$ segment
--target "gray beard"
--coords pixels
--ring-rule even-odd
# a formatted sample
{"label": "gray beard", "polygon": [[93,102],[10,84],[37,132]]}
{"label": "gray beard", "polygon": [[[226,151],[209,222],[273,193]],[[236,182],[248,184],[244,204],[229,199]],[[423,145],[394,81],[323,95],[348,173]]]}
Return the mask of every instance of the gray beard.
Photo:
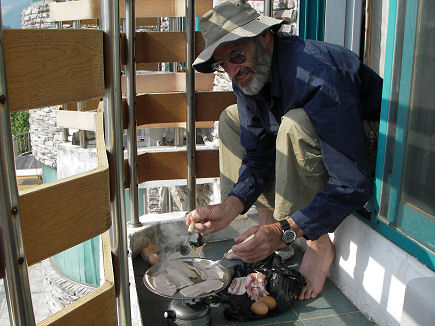
{"label": "gray beard", "polygon": [[235,81],[237,85],[245,95],[253,95],[258,94],[267,82],[268,80],[271,68],[272,54],[265,48],[263,46],[259,40],[255,38],[256,54],[256,61],[254,66],[252,69],[253,77],[249,84],[245,86]]}

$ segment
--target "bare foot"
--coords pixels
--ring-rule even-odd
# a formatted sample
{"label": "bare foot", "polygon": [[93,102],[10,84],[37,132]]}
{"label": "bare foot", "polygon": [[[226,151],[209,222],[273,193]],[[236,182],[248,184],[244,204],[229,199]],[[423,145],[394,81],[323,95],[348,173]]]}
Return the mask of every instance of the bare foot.
{"label": "bare foot", "polygon": [[298,296],[298,300],[301,300],[315,298],[322,291],[329,268],[335,257],[335,249],[333,244],[330,240],[328,234],[325,234],[315,241],[307,240],[307,248],[303,258],[302,263],[298,271],[305,277],[307,284],[301,291]]}

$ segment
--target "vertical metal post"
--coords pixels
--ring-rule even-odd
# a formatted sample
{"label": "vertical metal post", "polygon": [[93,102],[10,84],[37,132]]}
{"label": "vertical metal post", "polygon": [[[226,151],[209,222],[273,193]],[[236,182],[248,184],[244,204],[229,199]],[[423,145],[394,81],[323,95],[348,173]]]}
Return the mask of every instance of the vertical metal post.
{"label": "vertical metal post", "polygon": [[126,227],[124,190],[123,157],[123,143],[121,84],[120,39],[119,12],[119,4],[118,0],[101,0],[101,18],[104,35],[105,81],[105,91],[104,98],[105,138],[110,170],[111,211],[112,225],[110,230],[111,248],[116,279],[115,279],[118,313],[118,324],[123,325],[130,326],[131,322],[129,280]]}
{"label": "vertical metal post", "polygon": [[187,183],[188,205],[188,212],[196,207],[196,142],[195,119],[196,115],[195,102],[195,73],[192,66],[195,55],[195,23],[194,0],[186,0],[186,70],[186,126],[187,166]]}
{"label": "vertical metal post", "polygon": [[[87,148],[86,141],[86,131],[84,130],[79,130],[79,139],[80,147],[83,148]],[[85,102],[78,102],[77,105],[77,111],[85,111]],[[81,29],[81,24],[80,20],[76,20],[74,21],[73,22],[73,28],[76,29]]]}
{"label": "vertical metal post", "polygon": [[127,62],[125,67],[126,83],[126,97],[128,109],[128,123],[127,138],[128,162],[130,179],[129,190],[130,212],[130,221],[129,225],[133,227],[137,227],[141,225],[139,221],[138,187],[137,174],[137,136],[136,113],[136,80],[135,57],[135,31],[136,27],[135,20],[135,0],[125,0],[125,23],[126,55]]}
{"label": "vertical metal post", "polygon": [[1,16],[1,8],[0,10],[0,248],[3,252],[0,255],[4,257],[4,261],[0,263],[1,269],[0,274],[5,276],[4,281],[11,325],[35,325],[27,267],[27,262],[24,245],[21,221],[21,212],[19,204],[19,198],[16,180],[10,120],[10,114],[8,101],[4,55],[3,30]]}
{"label": "vertical metal post", "polygon": [[[80,147],[83,148],[87,148],[86,139],[86,131],[84,130],[80,130],[79,133],[79,139]],[[80,111],[86,111],[86,106],[85,102],[78,102],[77,105],[77,110]]]}
{"label": "vertical metal post", "polygon": [[[177,25],[176,21],[176,18],[172,17],[168,17],[168,31],[171,32],[177,31],[176,30]],[[176,72],[177,63],[175,62],[169,62],[168,65],[168,71],[171,72]]]}
{"label": "vertical metal post", "polygon": [[[62,138],[64,142],[68,142],[68,135],[69,133],[68,128],[63,128],[61,129],[62,133]],[[59,22],[56,22],[57,29],[63,29],[63,22],[61,21],[57,21]],[[62,105],[62,110],[66,110],[67,109],[66,105]]]}
{"label": "vertical metal post", "polygon": [[264,15],[267,16],[272,17],[273,7],[273,0],[264,0]]}
{"label": "vertical metal post", "polygon": [[184,144],[184,128],[175,128],[174,143],[175,146],[183,146]]}

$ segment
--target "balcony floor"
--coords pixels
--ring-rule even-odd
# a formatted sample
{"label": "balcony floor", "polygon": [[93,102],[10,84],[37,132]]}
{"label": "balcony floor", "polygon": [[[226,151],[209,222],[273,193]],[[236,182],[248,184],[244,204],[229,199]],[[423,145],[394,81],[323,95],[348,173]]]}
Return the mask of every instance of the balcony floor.
{"label": "balcony floor", "polygon": [[[261,321],[238,322],[228,321],[224,319],[222,305],[211,308],[212,321],[211,325],[215,326],[228,325],[282,325],[313,326],[320,325],[325,326],[329,325],[340,326],[373,326],[374,324],[367,320],[363,314],[341,293],[331,281],[327,280],[322,294],[315,299],[304,301],[297,301],[289,311],[281,315],[260,320]],[[167,309],[170,299],[164,298],[154,294],[145,287],[142,280],[144,273],[149,266],[139,255],[133,261],[133,265],[140,309],[143,321],[153,321],[154,326],[161,325],[167,325],[163,317],[163,313]],[[234,241],[223,241],[208,244],[204,247],[203,252],[204,257],[212,260],[221,258],[224,252],[230,248]],[[296,248],[295,255],[285,262],[291,267],[297,269],[302,257],[302,252]],[[239,261],[231,262],[223,261],[226,266],[241,262]]]}

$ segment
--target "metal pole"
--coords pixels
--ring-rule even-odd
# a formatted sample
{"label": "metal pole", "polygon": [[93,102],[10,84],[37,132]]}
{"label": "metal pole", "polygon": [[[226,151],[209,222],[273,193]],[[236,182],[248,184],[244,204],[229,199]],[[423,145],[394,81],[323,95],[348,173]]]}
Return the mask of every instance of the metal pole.
{"label": "metal pole", "polygon": [[264,0],[264,15],[267,16],[272,17],[273,5],[272,1],[274,0]]}
{"label": "metal pole", "polygon": [[195,119],[196,114],[195,105],[195,73],[192,66],[195,56],[195,23],[194,0],[186,0],[186,70],[186,126],[187,166],[187,183],[188,205],[188,212],[196,208],[196,142]]}
{"label": "metal pole", "polygon": [[[79,133],[79,139],[80,147],[85,149],[87,148],[86,139],[86,131],[84,130],[80,130]],[[78,102],[77,105],[77,110],[82,112],[86,110],[85,106],[86,108],[85,102]]]}
{"label": "metal pole", "polygon": [[4,265],[0,273],[5,276],[4,281],[11,325],[35,325],[27,267],[27,262],[23,238],[21,220],[21,212],[19,204],[19,198],[15,172],[14,157],[8,101],[4,55],[3,33],[1,15],[1,8],[0,10],[0,124],[0,248],[3,252],[0,255],[4,257]]}
{"label": "metal pole", "polygon": [[[86,141],[86,131],[84,130],[79,130],[79,143],[81,148],[87,148]],[[78,102],[77,105],[77,111],[85,111],[85,102]],[[81,24],[80,20],[74,20],[73,23],[73,28],[76,29],[81,29]]]}
{"label": "metal pole", "polygon": [[[68,142],[68,135],[69,133],[68,128],[63,128],[61,129],[62,133],[62,138],[64,142]],[[61,21],[57,21],[56,24],[57,28],[61,30],[62,28],[63,30],[63,22]],[[67,108],[67,106],[66,105],[62,105],[62,110],[66,110]]]}
{"label": "metal pole", "polygon": [[136,81],[135,58],[135,30],[136,26],[135,21],[135,0],[125,0],[125,19],[126,55],[127,62],[125,67],[126,81],[126,92],[128,111],[127,150],[128,148],[128,162],[130,178],[129,190],[130,210],[130,226],[135,227],[141,226],[139,219],[138,189],[137,172],[137,141],[136,108]]}
{"label": "metal pole", "polygon": [[104,32],[105,81],[104,107],[105,129],[105,138],[110,170],[111,210],[112,226],[110,230],[111,247],[114,269],[116,278],[115,281],[117,300],[118,314],[118,324],[130,326],[131,322],[127,244],[124,190],[123,157],[123,137],[121,99],[121,88],[120,37],[119,14],[119,2],[116,0],[101,0],[101,10],[102,28]]}

